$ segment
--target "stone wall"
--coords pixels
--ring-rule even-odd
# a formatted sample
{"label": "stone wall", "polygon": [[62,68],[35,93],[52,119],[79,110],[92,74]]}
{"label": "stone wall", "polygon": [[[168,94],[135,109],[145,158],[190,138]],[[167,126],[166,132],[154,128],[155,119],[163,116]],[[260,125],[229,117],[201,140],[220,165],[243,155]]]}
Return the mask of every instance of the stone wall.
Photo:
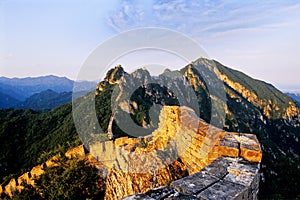
{"label": "stone wall", "polygon": [[[159,128],[150,135],[144,138],[119,138],[114,141],[101,142],[91,145],[89,154],[85,154],[84,147],[80,146],[65,153],[66,157],[86,157],[93,161],[94,165],[98,167],[101,174],[106,181],[106,199],[120,199],[138,193],[143,193],[128,198],[139,199],[162,199],[172,196],[187,197],[187,199],[220,199],[226,196],[230,199],[257,199],[259,176],[258,170],[262,155],[260,145],[255,135],[240,133],[229,133],[208,124],[196,116],[193,110],[186,107],[164,106],[160,114]],[[34,185],[33,177],[39,177],[43,172],[43,165],[39,165],[17,179],[12,179],[7,186],[0,186],[0,195],[2,190],[11,197],[13,191],[22,189],[21,181]],[[46,166],[54,166],[53,157],[46,162]]]}
{"label": "stone wall", "polygon": [[211,200],[220,199],[243,199],[256,200],[257,198],[259,182],[259,163],[252,163],[241,158],[220,157],[214,161],[202,170],[194,174],[175,181],[164,187],[156,188],[143,193],[136,194],[125,198],[122,200],[142,200],[147,199],[151,200],[166,199],[178,200],[185,199],[213,199]]}
{"label": "stone wall", "polygon": [[[159,128],[149,136],[143,139],[139,138],[119,138],[114,142],[98,143],[90,146],[91,155],[94,155],[111,170],[106,180],[107,184],[106,199],[119,199],[135,193],[145,192],[159,186],[167,186],[169,183],[188,175],[196,174],[216,160],[229,157],[243,160],[248,163],[256,163],[256,166],[261,161],[262,155],[261,149],[258,141],[255,135],[240,133],[230,133],[214,127],[199,119],[191,109],[185,107],[165,106],[160,115],[160,119]],[[234,183],[228,183],[222,180],[214,187],[221,187],[220,183],[230,185]],[[235,168],[227,168],[231,172]],[[232,173],[229,173],[228,177],[232,177]],[[237,185],[241,188],[246,189],[239,185]],[[239,193],[240,189],[235,191]],[[246,195],[240,194],[244,197]]]}

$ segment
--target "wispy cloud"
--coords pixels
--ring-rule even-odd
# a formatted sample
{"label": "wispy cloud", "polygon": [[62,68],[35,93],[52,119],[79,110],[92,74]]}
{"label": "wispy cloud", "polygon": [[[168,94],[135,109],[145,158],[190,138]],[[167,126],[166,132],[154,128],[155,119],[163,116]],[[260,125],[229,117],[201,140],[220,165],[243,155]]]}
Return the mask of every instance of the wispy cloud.
{"label": "wispy cloud", "polygon": [[133,1],[122,1],[119,8],[109,16],[108,17],[108,24],[113,28],[118,31],[122,31],[125,29],[129,29],[134,28],[140,26],[142,26],[144,19],[145,9],[140,5],[142,4],[137,4]]}
{"label": "wispy cloud", "polygon": [[[168,1],[160,0],[158,1],[149,1],[148,6],[143,6],[137,1],[124,1],[117,10],[108,17],[108,22],[116,31],[122,31],[138,27],[154,26],[170,28],[193,35],[203,34],[207,35],[220,32],[228,31],[236,29],[253,28],[275,23],[280,23],[289,20],[299,14],[300,3],[296,1],[281,2],[277,1],[240,1],[236,0],[230,1],[223,0],[213,1],[201,0],[203,1],[188,1],[180,0]],[[148,16],[145,15],[146,12]]]}

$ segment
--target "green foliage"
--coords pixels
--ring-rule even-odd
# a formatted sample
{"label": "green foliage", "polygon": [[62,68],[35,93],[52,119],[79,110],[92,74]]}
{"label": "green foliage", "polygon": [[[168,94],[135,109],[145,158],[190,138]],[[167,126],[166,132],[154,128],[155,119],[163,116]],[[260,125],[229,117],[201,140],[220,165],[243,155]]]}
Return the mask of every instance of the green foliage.
{"label": "green foliage", "polygon": [[105,187],[103,181],[98,174],[98,170],[87,162],[87,160],[80,160],[76,158],[69,160],[62,157],[56,161],[57,166],[50,167],[45,169],[45,173],[41,177],[35,181],[36,183],[35,187],[28,185],[24,185],[25,189],[20,192],[16,192],[13,196],[14,199],[36,199],[59,200],[63,199],[67,200],[80,199],[103,198]]}
{"label": "green foliage", "polygon": [[[47,159],[60,152],[62,153],[71,148],[80,145],[81,142],[77,134],[72,115],[72,104],[69,103],[47,112],[39,112],[31,110],[7,109],[0,109],[0,183],[9,181],[12,177],[16,177],[29,170],[36,165],[45,162]],[[96,97],[97,116],[98,116],[101,127],[106,131],[111,113],[110,104],[110,98],[112,91],[112,87],[108,86],[106,90]],[[80,101],[81,97],[77,100]]]}
{"label": "green foliage", "polygon": [[300,170],[298,166],[300,166],[299,158],[294,155],[299,155],[300,151],[299,142],[294,138],[299,138],[300,131],[300,127],[296,127],[289,125],[284,119],[277,120],[273,119],[269,119],[261,114],[261,110],[246,100],[240,97],[236,98],[231,98],[228,94],[227,99],[228,99],[227,104],[231,114],[226,116],[226,130],[237,132],[246,132],[256,134],[262,146],[263,153],[262,166],[261,170],[264,175],[264,181],[261,181],[260,186],[260,199],[291,199],[297,197],[299,194],[300,177]]}
{"label": "green foliage", "polygon": [[[277,159],[276,162],[268,156],[267,156],[262,159],[264,159],[263,164],[267,166],[263,168],[265,181],[260,182],[260,190],[261,188],[260,197],[263,199],[267,198],[270,199],[294,199],[299,195],[300,181],[299,183],[300,175],[300,169],[294,166],[300,166],[299,158],[294,158],[282,156]],[[276,198],[280,196],[282,198]]]}
{"label": "green foliage", "polygon": [[22,184],[23,188],[24,186],[23,190],[19,191],[17,191],[14,193],[13,194],[13,199],[16,200],[41,200],[42,198],[38,190],[31,185],[26,184]]}
{"label": "green foliage", "polygon": [[44,162],[46,158],[37,160],[39,159],[41,153],[52,155],[60,151],[65,151],[71,147],[79,145],[80,141],[76,133],[75,127],[72,119],[71,104],[66,104],[66,105],[45,113],[40,113],[30,110],[16,110],[12,109],[4,110],[0,110],[0,182],[3,182],[4,177],[12,173],[16,173],[20,175],[40,162]]}
{"label": "green foliage", "polygon": [[105,90],[95,97],[95,102],[96,112],[100,125],[104,132],[107,132],[107,129],[111,114],[112,114],[111,107],[111,98],[114,87],[113,85],[108,85],[105,89]]}
{"label": "green foliage", "polygon": [[[69,161],[63,159],[58,161],[58,166],[46,168],[45,173],[37,181],[37,186],[38,190],[42,193],[42,197],[45,199],[84,199],[91,198],[95,196],[104,191],[104,187],[103,183],[98,174],[98,170],[94,167],[90,166],[86,164],[86,160],[73,159]],[[100,185],[102,186],[101,190],[96,187]]]}
{"label": "green foliage", "polygon": [[33,95],[28,98],[23,102],[22,102],[14,107],[18,108],[26,109],[41,110],[48,110],[52,109],[69,102],[72,100],[72,92],[63,92],[59,93],[49,89],[50,90],[43,91],[39,93]]}
{"label": "green foliage", "polygon": [[[179,105],[179,103],[175,95],[170,95],[170,93],[174,93],[172,91],[164,86],[160,86],[159,84],[150,83],[152,84],[148,84],[146,88],[145,87],[141,87],[137,88],[131,96],[130,99],[132,102],[136,102],[138,106],[136,109],[133,109],[133,113],[131,116],[133,121],[137,124],[141,126],[142,126],[144,121],[148,124],[152,123],[150,124],[155,128],[159,127],[158,126],[158,119],[159,113],[160,112],[156,113],[150,120],[149,111],[152,107],[154,104],[163,105]],[[149,90],[150,92],[152,95],[149,94]]]}
{"label": "green foliage", "polygon": [[290,97],[289,96],[284,94],[272,85],[262,81],[254,79],[241,72],[234,70],[224,66],[218,62],[214,61],[218,69],[222,74],[226,74],[232,81],[237,82],[239,83],[252,92],[258,96],[260,100],[264,101],[266,103],[271,102],[271,104],[275,104],[279,106],[279,110],[272,109],[272,118],[275,119],[282,118],[283,115],[286,109],[289,105],[288,102],[294,102],[294,100]]}

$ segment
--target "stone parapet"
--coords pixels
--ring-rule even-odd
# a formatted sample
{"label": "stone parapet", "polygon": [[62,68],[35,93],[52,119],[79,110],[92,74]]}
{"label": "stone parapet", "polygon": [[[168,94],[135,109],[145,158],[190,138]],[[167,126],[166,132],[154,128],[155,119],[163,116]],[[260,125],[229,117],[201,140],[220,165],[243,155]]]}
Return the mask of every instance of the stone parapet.
{"label": "stone parapet", "polygon": [[144,193],[136,194],[122,199],[125,200],[142,200],[147,199],[152,200],[171,199],[175,200],[184,199],[210,200],[221,199],[244,200],[248,199],[255,200],[257,199],[259,182],[259,164],[255,164],[245,160],[242,158],[236,158],[222,157],[217,159],[199,172],[172,182],[166,187],[155,188]]}

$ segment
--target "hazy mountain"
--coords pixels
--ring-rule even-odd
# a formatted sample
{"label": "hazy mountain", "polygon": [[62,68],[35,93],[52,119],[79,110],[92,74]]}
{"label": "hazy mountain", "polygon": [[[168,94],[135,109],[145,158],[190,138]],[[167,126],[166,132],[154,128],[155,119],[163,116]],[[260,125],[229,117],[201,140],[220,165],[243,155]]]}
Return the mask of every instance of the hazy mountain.
{"label": "hazy mountain", "polygon": [[[264,177],[260,185],[261,198],[294,198],[299,195],[300,175],[299,161],[300,149],[299,141],[300,137],[300,111],[294,100],[271,85],[262,81],[256,80],[240,72],[226,67],[216,61],[201,58],[178,71],[166,71],[158,77],[151,77],[148,71],[140,69],[130,74],[126,73],[122,67],[118,66],[108,72],[106,78],[97,85],[95,103],[98,120],[103,130],[112,134],[111,138],[115,138],[126,134],[118,126],[118,117],[112,118],[112,109],[115,115],[129,113],[134,122],[142,126],[146,126],[150,129],[155,129],[157,120],[150,116],[158,111],[152,107],[157,104],[166,105],[196,105],[192,102],[194,93],[196,96],[196,101],[199,105],[199,110],[195,110],[201,118],[210,123],[219,123],[212,120],[222,112],[211,113],[213,102],[218,102],[225,107],[225,120],[216,125],[227,131],[252,133],[256,134],[262,146],[263,153],[262,170]],[[11,110],[1,110],[0,149],[0,164],[1,178],[11,173],[19,172],[36,164],[42,151],[49,152],[62,148],[64,149],[74,145],[73,141],[78,137],[75,130],[70,103],[48,112],[40,114],[30,111]],[[225,99],[218,93],[209,93],[208,83],[204,80],[203,75],[207,76],[209,82],[214,80],[209,79],[211,71],[216,66],[220,73],[218,77],[224,84]],[[84,115],[88,115],[92,108],[89,100],[95,97],[93,93],[89,93],[76,101],[78,108]],[[91,121],[86,122],[81,118],[81,123],[87,123],[87,128],[94,130],[95,125]],[[126,93],[133,86],[139,86],[130,93]],[[126,98],[130,100],[130,105],[123,103]],[[212,82],[210,87],[219,87]],[[108,126],[111,120],[112,127]],[[111,102],[115,102],[113,108]],[[88,134],[86,140],[90,139]],[[147,84],[153,82],[157,84]]]}
{"label": "hazy mountain", "polygon": [[[38,111],[43,111],[52,109],[72,101],[72,92],[61,92],[59,93],[49,89],[38,93],[37,93],[31,96],[24,101],[14,105],[14,108],[25,109],[30,109]],[[78,92],[74,95],[73,96],[75,99],[85,95],[88,91],[80,91],[82,92]]]}
{"label": "hazy mountain", "polygon": [[69,102],[72,100],[72,92],[63,92],[59,93],[49,89],[38,93],[37,93],[31,96],[24,101],[19,104],[18,103],[15,107],[23,109],[43,110],[47,110],[52,109]]}
{"label": "hazy mountain", "polygon": [[[9,96],[14,98],[15,99],[19,101],[22,101],[29,97],[31,95],[28,95],[25,93],[17,89],[19,88],[14,86],[3,84],[4,83],[0,83],[0,91],[1,93]],[[7,105],[4,105],[4,107],[7,107]]]}
{"label": "hazy mountain", "polygon": [[286,94],[288,95],[297,101],[300,102],[300,92],[287,92]]}
{"label": "hazy mountain", "polygon": [[0,77],[0,83],[6,85],[4,86],[9,86],[10,91],[13,90],[18,94],[20,95],[13,97],[19,100],[24,100],[34,94],[45,90],[50,89],[56,92],[63,92],[72,91],[73,87],[73,81],[68,79],[65,77],[59,77],[51,75],[47,76],[45,76],[30,78],[32,77],[24,78],[12,78]]}
{"label": "hazy mountain", "polygon": [[[53,108],[59,105],[61,105],[67,102],[66,100],[71,101],[71,99],[66,97],[65,92],[69,93],[68,96],[72,96],[70,92],[73,90],[74,81],[69,79],[65,77],[60,77],[49,75],[50,76],[45,76],[30,78],[12,78],[0,77],[0,90],[1,94],[6,96],[0,105],[0,108],[30,108],[38,110],[45,109]],[[76,91],[82,91],[79,93],[85,93],[90,91],[95,88],[96,82],[82,81],[75,85],[77,86]],[[45,98],[47,94],[43,91],[50,90],[57,93],[61,93],[60,96],[53,93],[54,97]],[[40,98],[39,102],[36,101]],[[36,106],[33,104],[38,103]],[[48,97],[50,95],[48,92]]]}
{"label": "hazy mountain", "polygon": [[12,97],[7,94],[5,94],[0,91],[0,108],[8,108],[13,107],[20,102],[21,101],[19,101],[13,97]]}

